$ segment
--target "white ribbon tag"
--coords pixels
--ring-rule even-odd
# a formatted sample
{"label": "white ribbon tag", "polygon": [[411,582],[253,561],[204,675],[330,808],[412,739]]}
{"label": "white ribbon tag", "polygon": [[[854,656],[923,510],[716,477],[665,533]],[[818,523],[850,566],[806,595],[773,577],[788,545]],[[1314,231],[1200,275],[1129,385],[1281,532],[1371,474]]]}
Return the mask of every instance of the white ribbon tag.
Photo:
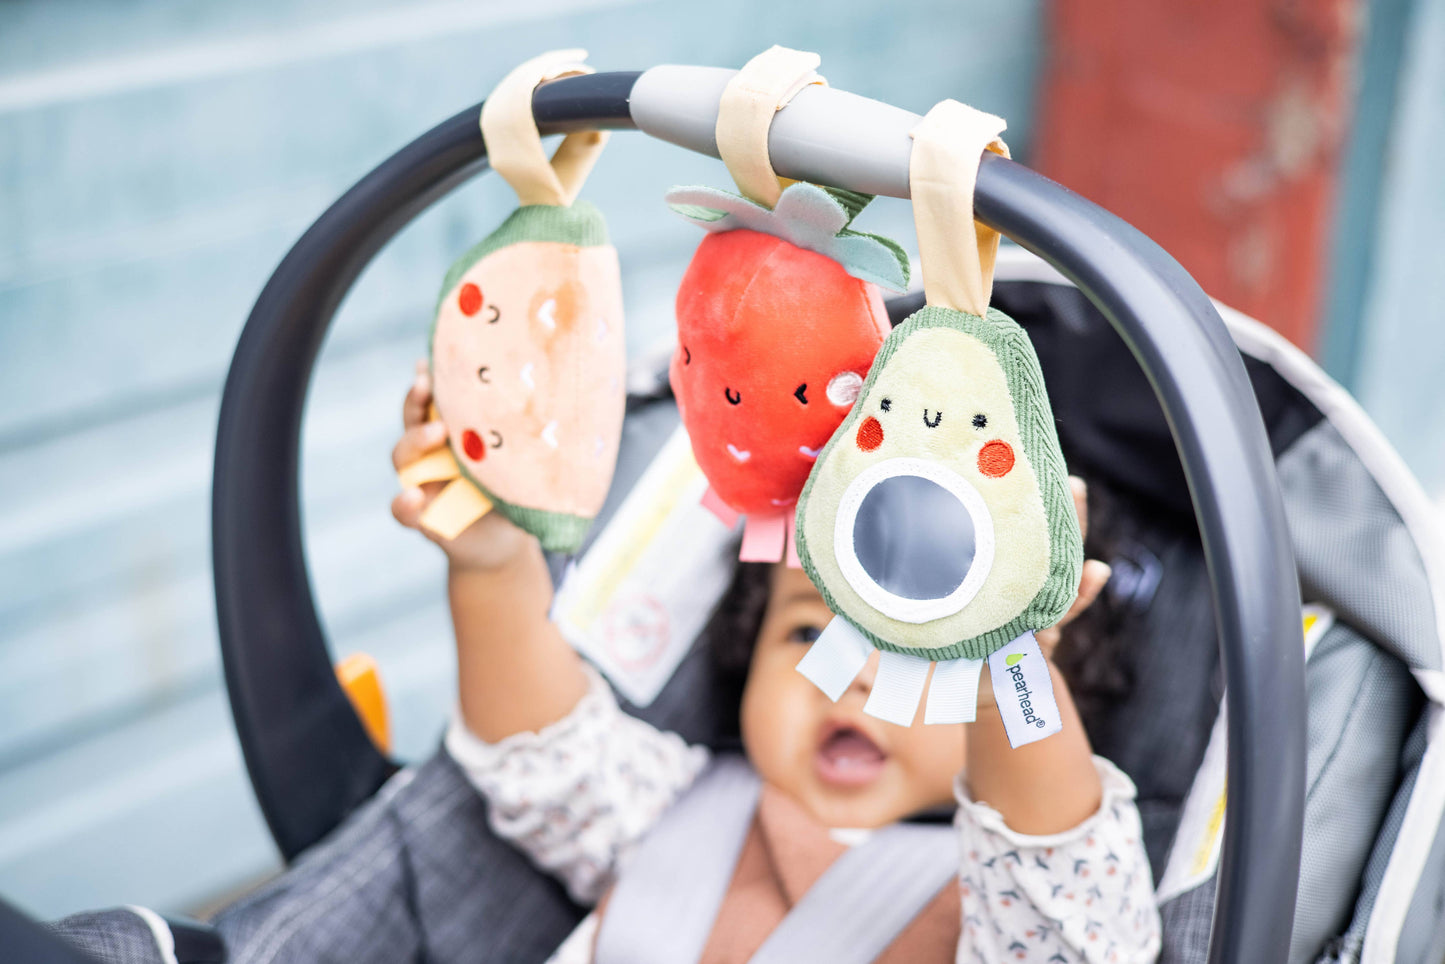
{"label": "white ribbon tag", "polygon": [[912,726],[927,678],[930,662],[925,659],[889,651],[881,651],[878,671],[863,711],[867,714],[900,726]]}
{"label": "white ribbon tag", "polygon": [[988,657],[995,700],[1012,747],[1017,748],[1042,739],[1060,731],[1062,726],[1048,667],[1032,631],[1023,634]]}
{"label": "white ribbon tag", "polygon": [[797,671],[812,682],[832,700],[836,702],[863,668],[873,649],[872,643],[847,620],[840,616],[835,616],[811,646],[797,666]]}
{"label": "white ribbon tag", "polygon": [[955,659],[937,662],[929,687],[924,720],[924,724],[952,724],[972,722],[976,719],[977,695],[983,659]]}

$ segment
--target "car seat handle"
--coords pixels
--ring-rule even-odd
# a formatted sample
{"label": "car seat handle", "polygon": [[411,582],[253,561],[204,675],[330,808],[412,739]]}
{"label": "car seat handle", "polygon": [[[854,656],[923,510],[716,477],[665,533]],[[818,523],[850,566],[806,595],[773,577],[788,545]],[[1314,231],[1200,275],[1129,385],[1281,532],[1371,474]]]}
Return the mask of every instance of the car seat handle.
{"label": "car seat handle", "polygon": [[[1304,812],[1306,714],[1298,584],[1274,463],[1261,417],[1237,350],[1209,299],[1178,263],[1136,228],[1020,164],[987,154],[979,167],[975,197],[977,218],[1047,260],[1079,287],[1121,334],[1159,398],[1183,464],[1202,538],[1218,625],[1228,705],[1228,798],[1209,962],[1281,960],[1287,956],[1295,903]],[[260,294],[238,343],[222,401],[213,486],[213,547],[219,627],[228,689],[251,780],[273,833],[288,858],[319,839],[383,782],[395,767],[374,748],[336,681],[311,593],[304,556],[298,498],[300,426],[312,365],[338,304],[375,253],[416,215],[485,166],[485,151],[473,106],[427,132],[374,169],[331,206],[297,241]],[[913,113],[832,88],[806,87],[774,119],[767,144],[778,175],[905,198]],[[717,104],[733,70],[665,65],[645,72],[604,73],[558,80],[534,92],[533,113],[544,135],[588,129],[635,129],[714,157]]]}

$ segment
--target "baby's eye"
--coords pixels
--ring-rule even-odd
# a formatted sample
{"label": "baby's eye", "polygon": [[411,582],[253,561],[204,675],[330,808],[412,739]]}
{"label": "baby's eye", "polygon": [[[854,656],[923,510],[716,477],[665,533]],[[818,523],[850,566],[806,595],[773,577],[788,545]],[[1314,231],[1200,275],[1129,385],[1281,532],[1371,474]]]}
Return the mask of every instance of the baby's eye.
{"label": "baby's eye", "polygon": [[821,635],[822,631],[820,627],[808,625],[794,628],[789,634],[787,638],[789,642],[796,642],[810,644],[816,641]]}
{"label": "baby's eye", "polygon": [[891,399],[885,397],[880,402],[880,409],[885,412],[891,411]]}
{"label": "baby's eye", "polygon": [[984,429],[987,425],[987,417],[983,414],[975,414],[972,419],[972,426],[977,429]]}

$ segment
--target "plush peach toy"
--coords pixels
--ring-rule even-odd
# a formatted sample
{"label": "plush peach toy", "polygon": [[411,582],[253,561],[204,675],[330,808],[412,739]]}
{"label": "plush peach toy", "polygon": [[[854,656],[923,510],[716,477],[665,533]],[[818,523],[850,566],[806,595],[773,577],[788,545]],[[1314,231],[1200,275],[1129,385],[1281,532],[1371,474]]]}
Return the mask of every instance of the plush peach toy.
{"label": "plush peach toy", "polygon": [[481,122],[491,166],[510,183],[523,203],[499,228],[454,263],[443,283],[431,336],[431,362],[436,411],[448,430],[449,449],[402,471],[403,483],[453,479],[428,508],[421,524],[443,538],[452,538],[493,507],[539,539],[546,550],[575,553],[603,502],[613,474],[625,405],[625,347],[618,261],[599,210],[574,198],[605,139],[597,131],[570,134],[549,162],[531,114],[531,93],[540,82],[586,70],[576,64],[584,51],[559,51],[528,62],[507,76],[484,105]]}
{"label": "plush peach toy", "polygon": [[609,245],[600,212],[579,201],[569,207],[527,206],[516,211],[501,228],[454,266],[444,284],[432,337],[432,366],[435,400],[461,473],[516,524],[538,536],[547,550],[575,552],[606,495],[615,463],[625,400],[622,384],[625,362],[622,307],[616,251]]}

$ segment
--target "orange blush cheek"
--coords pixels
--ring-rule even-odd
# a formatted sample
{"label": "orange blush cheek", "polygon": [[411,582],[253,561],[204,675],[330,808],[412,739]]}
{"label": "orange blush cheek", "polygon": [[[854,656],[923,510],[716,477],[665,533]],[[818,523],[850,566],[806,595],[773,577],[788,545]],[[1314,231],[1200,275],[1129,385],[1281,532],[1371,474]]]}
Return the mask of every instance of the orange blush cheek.
{"label": "orange blush cheek", "polygon": [[1008,474],[1014,466],[1015,458],[1013,450],[1006,442],[999,440],[994,440],[985,444],[978,453],[977,462],[980,473],[991,478],[1000,478]]}
{"label": "orange blush cheek", "polygon": [[856,438],[857,445],[863,452],[870,452],[875,450],[882,444],[884,436],[881,425],[875,417],[869,416],[859,427]]}
{"label": "orange blush cheek", "polygon": [[480,461],[484,459],[486,453],[484,445],[478,434],[474,430],[468,429],[462,435],[463,450],[468,458],[474,461]]}

